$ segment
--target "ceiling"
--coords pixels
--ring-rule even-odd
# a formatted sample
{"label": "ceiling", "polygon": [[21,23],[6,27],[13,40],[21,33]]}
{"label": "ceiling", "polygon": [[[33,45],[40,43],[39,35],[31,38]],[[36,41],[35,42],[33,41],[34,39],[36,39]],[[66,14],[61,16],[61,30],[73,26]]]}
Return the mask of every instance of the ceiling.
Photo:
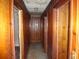
{"label": "ceiling", "polygon": [[32,14],[42,14],[48,5],[50,1],[51,0],[23,0],[25,4],[28,11]]}

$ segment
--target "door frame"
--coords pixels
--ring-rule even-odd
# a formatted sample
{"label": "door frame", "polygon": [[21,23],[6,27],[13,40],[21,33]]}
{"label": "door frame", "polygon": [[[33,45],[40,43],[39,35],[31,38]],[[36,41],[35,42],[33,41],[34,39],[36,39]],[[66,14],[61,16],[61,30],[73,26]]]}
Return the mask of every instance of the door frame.
{"label": "door frame", "polygon": [[[20,59],[24,59],[24,44],[23,31],[23,8],[22,10],[21,6],[17,6],[18,5],[20,4],[18,2],[17,5],[16,4],[15,5],[16,1],[12,3],[12,6],[14,6],[14,5],[18,8],[19,12],[18,11],[19,23],[19,37],[20,49]],[[16,59],[15,50],[14,35],[14,18],[13,14],[14,12],[13,11],[14,7],[12,7],[12,15],[11,19],[12,17],[11,24],[11,39],[12,39],[11,43],[12,47],[11,45],[12,49],[12,53],[14,57],[11,58]],[[22,21],[22,22],[21,23],[21,21]]]}

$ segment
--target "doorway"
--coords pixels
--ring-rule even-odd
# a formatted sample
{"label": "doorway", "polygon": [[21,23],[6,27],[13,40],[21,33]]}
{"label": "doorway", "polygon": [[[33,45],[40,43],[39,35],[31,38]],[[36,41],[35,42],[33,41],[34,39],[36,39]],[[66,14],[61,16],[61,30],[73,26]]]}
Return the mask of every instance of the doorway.
{"label": "doorway", "polygon": [[19,10],[15,5],[13,11],[14,9],[14,22],[13,20],[14,24],[14,40],[15,52],[15,57],[16,59],[20,59],[20,44],[19,31]]}
{"label": "doorway", "polygon": [[68,55],[68,47],[69,41],[68,43],[69,37],[69,32],[68,34],[69,30],[69,24],[70,26],[69,19],[70,21],[69,16],[69,1],[66,2],[58,7],[55,6],[53,10],[53,20],[54,18],[53,23],[53,49],[54,47],[53,52],[53,59],[67,59]]}

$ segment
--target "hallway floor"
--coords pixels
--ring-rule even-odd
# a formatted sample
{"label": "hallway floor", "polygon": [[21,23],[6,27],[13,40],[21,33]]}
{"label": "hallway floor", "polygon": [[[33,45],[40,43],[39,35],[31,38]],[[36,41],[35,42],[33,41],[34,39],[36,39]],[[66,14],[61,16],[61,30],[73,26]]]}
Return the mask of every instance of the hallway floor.
{"label": "hallway floor", "polygon": [[28,55],[28,59],[47,59],[47,57],[46,52],[45,54],[41,44],[32,44],[30,47]]}

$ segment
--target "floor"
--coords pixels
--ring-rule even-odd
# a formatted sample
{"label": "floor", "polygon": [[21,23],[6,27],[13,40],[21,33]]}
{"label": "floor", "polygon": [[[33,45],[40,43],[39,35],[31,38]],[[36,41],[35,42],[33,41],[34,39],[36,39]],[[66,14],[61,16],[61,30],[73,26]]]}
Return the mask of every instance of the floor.
{"label": "floor", "polygon": [[15,47],[15,51],[16,59],[20,59],[20,47]]}
{"label": "floor", "polygon": [[45,54],[41,44],[39,44],[35,43],[37,44],[32,44],[30,47],[28,55],[28,58],[26,59],[47,59],[47,57],[46,52]]}

